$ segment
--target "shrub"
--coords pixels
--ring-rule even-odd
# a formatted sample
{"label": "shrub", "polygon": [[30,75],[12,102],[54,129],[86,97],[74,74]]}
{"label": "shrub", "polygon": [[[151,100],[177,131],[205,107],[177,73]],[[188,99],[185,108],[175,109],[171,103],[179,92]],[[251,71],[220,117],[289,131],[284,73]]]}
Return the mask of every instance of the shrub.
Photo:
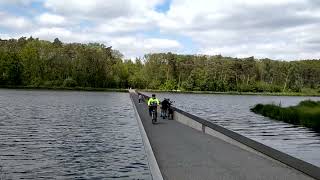
{"label": "shrub", "polygon": [[150,82],[149,82],[147,87],[150,89],[158,89],[160,87],[161,83],[159,80],[154,80]]}
{"label": "shrub", "polygon": [[251,108],[251,111],[258,114],[278,120],[293,124],[299,125],[303,125],[303,126],[315,129],[316,131],[320,131],[320,101],[315,101],[307,100],[301,102],[296,106],[288,107],[284,108],[279,105],[279,106],[271,104],[264,105],[262,104],[258,104]]}
{"label": "shrub", "polygon": [[177,88],[176,81],[172,80],[169,80],[167,81],[159,87],[161,88],[159,89],[164,90],[175,90]]}
{"label": "shrub", "polygon": [[70,77],[69,77],[65,79],[63,83],[63,87],[73,87],[77,86],[77,82]]}
{"label": "shrub", "polygon": [[31,82],[31,86],[35,87],[39,87],[42,83],[41,79],[39,78],[34,78]]}
{"label": "shrub", "polygon": [[264,105],[262,104],[258,104],[256,105],[252,108],[250,110],[256,113],[261,112],[264,107]]}
{"label": "shrub", "polygon": [[192,84],[188,81],[183,81],[181,87],[185,90],[192,90],[193,88],[193,84]]}
{"label": "shrub", "polygon": [[62,85],[64,83],[58,80],[54,80],[52,81],[45,81],[43,84],[43,86],[48,87],[58,87]]}
{"label": "shrub", "polygon": [[254,91],[251,85],[241,84],[237,86],[237,90],[240,92],[254,92]]}
{"label": "shrub", "polygon": [[320,101],[305,100],[305,101],[300,102],[298,106],[304,106],[311,107],[320,106]]}

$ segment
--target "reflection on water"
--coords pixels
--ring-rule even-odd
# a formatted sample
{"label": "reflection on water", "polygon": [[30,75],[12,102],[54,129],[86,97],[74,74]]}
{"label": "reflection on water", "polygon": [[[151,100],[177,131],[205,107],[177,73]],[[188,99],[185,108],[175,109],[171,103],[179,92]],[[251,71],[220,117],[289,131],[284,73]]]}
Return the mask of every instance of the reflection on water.
{"label": "reflection on water", "polygon": [[310,129],[281,122],[249,112],[251,107],[258,103],[269,103],[280,104],[283,106],[297,105],[300,101],[307,99],[320,100],[320,97],[290,97],[268,96],[254,96],[220,95],[175,94],[169,93],[157,93],[157,95],[161,100],[165,97],[169,97],[170,99],[175,101],[176,106],[184,110],[234,131],[279,150],[318,166],[320,167],[320,135]]}
{"label": "reflection on water", "polygon": [[128,94],[120,93],[69,92],[0,90],[0,166],[0,178],[17,179],[112,179],[116,178],[123,179],[151,179],[143,146],[139,130],[135,119],[131,101]]}

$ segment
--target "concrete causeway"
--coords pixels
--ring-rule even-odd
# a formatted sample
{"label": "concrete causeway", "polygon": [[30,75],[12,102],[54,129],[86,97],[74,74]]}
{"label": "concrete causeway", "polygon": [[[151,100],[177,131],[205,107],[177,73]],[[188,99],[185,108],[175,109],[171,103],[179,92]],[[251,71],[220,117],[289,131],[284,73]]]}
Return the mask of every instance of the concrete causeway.
{"label": "concrete causeway", "polygon": [[215,137],[203,133],[180,123],[174,120],[165,120],[158,118],[158,124],[153,125],[149,116],[147,107],[145,103],[139,104],[137,95],[132,92],[130,94],[136,107],[160,169],[164,180],[170,180],[256,180],[309,180],[314,179],[307,175],[275,160],[262,156],[257,153],[251,152]]}

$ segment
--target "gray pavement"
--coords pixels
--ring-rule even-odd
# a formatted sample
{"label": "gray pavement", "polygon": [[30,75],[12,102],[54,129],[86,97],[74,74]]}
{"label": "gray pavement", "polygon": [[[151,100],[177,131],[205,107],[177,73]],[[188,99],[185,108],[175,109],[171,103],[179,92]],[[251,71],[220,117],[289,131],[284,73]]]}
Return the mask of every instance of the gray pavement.
{"label": "gray pavement", "polygon": [[157,161],[164,179],[169,180],[242,180],[308,180],[312,178],[294,169],[276,161],[265,158],[257,154],[250,152],[228,143],[220,139],[213,137],[191,128],[173,120],[163,120],[158,117],[158,124],[153,125],[149,116],[147,107],[145,103],[138,104],[137,95],[131,93],[153,150]]}

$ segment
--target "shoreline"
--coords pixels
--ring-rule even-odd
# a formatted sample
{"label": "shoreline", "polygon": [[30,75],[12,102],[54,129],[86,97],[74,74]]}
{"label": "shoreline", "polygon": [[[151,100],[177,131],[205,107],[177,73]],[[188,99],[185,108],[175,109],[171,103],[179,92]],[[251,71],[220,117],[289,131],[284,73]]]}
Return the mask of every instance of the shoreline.
{"label": "shoreline", "polygon": [[[243,92],[231,91],[227,92],[207,91],[188,91],[166,90],[144,89],[135,89],[141,92],[142,91],[146,92],[165,93],[187,94],[204,94],[225,95],[238,95],[259,96],[301,96],[316,97],[320,97],[320,93],[312,94],[314,93],[307,93],[285,92],[278,93],[264,92],[259,93],[255,92]],[[47,90],[68,91],[86,91],[107,92],[129,92],[129,89],[113,88],[104,88],[82,87],[54,87],[38,86],[40,87],[32,86],[0,86],[0,89],[8,89],[29,90]]]}
{"label": "shoreline", "polygon": [[320,97],[320,93],[314,94],[303,93],[289,92],[274,93],[268,92],[256,93],[258,92],[241,92],[233,91],[225,92],[207,91],[179,91],[173,90],[175,91],[161,90],[143,89],[138,89],[138,91],[151,92],[168,93],[187,94],[207,94],[226,95],[240,95],[259,96],[303,96],[316,97]]}
{"label": "shoreline", "polygon": [[108,92],[129,92],[128,89],[124,89],[110,88],[101,88],[83,87],[48,87],[42,86],[38,87],[30,86],[0,86],[0,89],[8,89],[25,90],[50,90],[55,91],[53,90],[60,91],[83,91]]}

